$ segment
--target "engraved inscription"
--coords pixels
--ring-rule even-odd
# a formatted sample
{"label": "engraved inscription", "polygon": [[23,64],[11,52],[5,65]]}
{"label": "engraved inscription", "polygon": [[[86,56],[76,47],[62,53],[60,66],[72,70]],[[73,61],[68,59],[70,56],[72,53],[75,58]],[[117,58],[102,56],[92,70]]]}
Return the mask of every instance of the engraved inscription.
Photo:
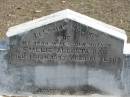
{"label": "engraved inscription", "polygon": [[[83,45],[79,46],[57,46],[53,44],[48,46],[49,43],[46,43],[46,46],[30,46],[30,45],[18,47],[17,48],[13,47],[10,50],[10,52],[13,52],[13,53],[9,53],[11,54],[9,55],[14,57],[10,57],[11,62],[14,62],[11,60],[18,60],[18,62],[27,62],[28,64],[28,61],[32,63],[44,63],[44,62],[49,60],[58,61],[62,61],[64,64],[67,61],[74,61],[82,63],[93,63],[95,64],[99,62],[100,60],[102,63],[117,64],[120,62],[120,58],[112,57],[113,56],[109,57],[106,56],[108,49],[107,51],[107,47],[101,47],[97,48],[93,47],[88,47]],[[101,60],[100,58],[99,60],[99,56],[102,56]],[[102,48],[105,48],[103,51]],[[16,53],[14,53],[15,52],[16,50]],[[17,53],[18,52],[20,53]]]}
{"label": "engraved inscription", "polygon": [[97,33],[91,28],[75,22],[67,20],[66,20],[55,23],[53,23],[37,29],[27,35],[23,36],[21,36],[19,43],[15,44],[16,43],[10,43],[12,44],[10,48],[9,55],[9,63],[12,64],[47,64],[51,63],[60,64],[84,64],[88,65],[95,64],[116,64],[116,65],[120,64],[121,60],[120,56],[117,55],[113,56],[112,51],[112,46],[110,42],[104,42],[108,40],[106,40],[104,35],[100,35]]}

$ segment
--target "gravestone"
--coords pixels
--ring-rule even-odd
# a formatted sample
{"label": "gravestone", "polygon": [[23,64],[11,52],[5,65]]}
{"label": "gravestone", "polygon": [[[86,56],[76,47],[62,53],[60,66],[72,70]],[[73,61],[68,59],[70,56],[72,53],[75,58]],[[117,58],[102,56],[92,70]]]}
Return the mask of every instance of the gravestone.
{"label": "gravestone", "polygon": [[96,20],[73,11],[67,9],[41,18],[9,28],[7,34],[9,42],[7,42],[8,46],[6,50],[1,50],[0,67],[0,83],[1,81],[0,90],[1,94],[23,95],[44,94],[54,95],[55,94],[85,95],[89,93],[96,93],[94,92],[116,95],[124,95],[124,80],[122,80],[122,71],[124,60],[123,47],[127,40],[127,37],[124,30],[119,29]]}

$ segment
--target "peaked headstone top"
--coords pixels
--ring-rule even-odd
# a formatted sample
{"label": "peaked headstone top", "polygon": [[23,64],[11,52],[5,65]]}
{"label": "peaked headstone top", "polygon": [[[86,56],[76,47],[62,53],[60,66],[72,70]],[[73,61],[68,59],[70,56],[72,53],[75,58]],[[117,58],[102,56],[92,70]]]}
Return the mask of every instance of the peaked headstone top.
{"label": "peaked headstone top", "polygon": [[19,34],[24,33],[31,30],[36,28],[39,27],[46,25],[50,23],[65,19],[69,19],[80,23],[93,28],[100,31],[115,37],[125,41],[125,42],[127,41],[127,37],[125,31],[123,30],[112,26],[104,23],[102,22],[89,17],[73,11],[69,9],[65,9],[67,10],[60,11],[50,15],[42,17],[43,18],[36,19],[22,24],[9,28],[8,32],[5,34],[9,37]]}

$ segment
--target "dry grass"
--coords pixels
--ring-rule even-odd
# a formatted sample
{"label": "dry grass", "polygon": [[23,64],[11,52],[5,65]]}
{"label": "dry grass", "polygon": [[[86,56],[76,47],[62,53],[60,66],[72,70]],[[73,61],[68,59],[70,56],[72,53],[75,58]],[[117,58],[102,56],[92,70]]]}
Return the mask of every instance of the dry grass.
{"label": "dry grass", "polygon": [[26,21],[41,17],[48,14],[64,9],[69,8],[71,9],[87,15],[112,25],[116,26],[125,30],[126,30],[127,34],[129,37],[129,43],[130,41],[130,0],[0,0],[0,37],[4,37],[7,30],[10,26],[14,26],[14,25],[22,23]]}

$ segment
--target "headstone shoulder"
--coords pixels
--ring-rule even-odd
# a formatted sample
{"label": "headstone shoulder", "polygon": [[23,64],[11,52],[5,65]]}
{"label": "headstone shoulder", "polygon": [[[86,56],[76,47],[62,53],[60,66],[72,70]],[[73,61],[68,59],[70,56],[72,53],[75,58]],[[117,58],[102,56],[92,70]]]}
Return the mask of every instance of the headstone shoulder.
{"label": "headstone shoulder", "polygon": [[5,39],[0,39],[0,49],[1,51],[9,49],[8,48],[8,38],[3,38]]}
{"label": "headstone shoulder", "polygon": [[124,52],[123,50],[124,55],[130,56],[130,43],[125,43],[124,46]]}

